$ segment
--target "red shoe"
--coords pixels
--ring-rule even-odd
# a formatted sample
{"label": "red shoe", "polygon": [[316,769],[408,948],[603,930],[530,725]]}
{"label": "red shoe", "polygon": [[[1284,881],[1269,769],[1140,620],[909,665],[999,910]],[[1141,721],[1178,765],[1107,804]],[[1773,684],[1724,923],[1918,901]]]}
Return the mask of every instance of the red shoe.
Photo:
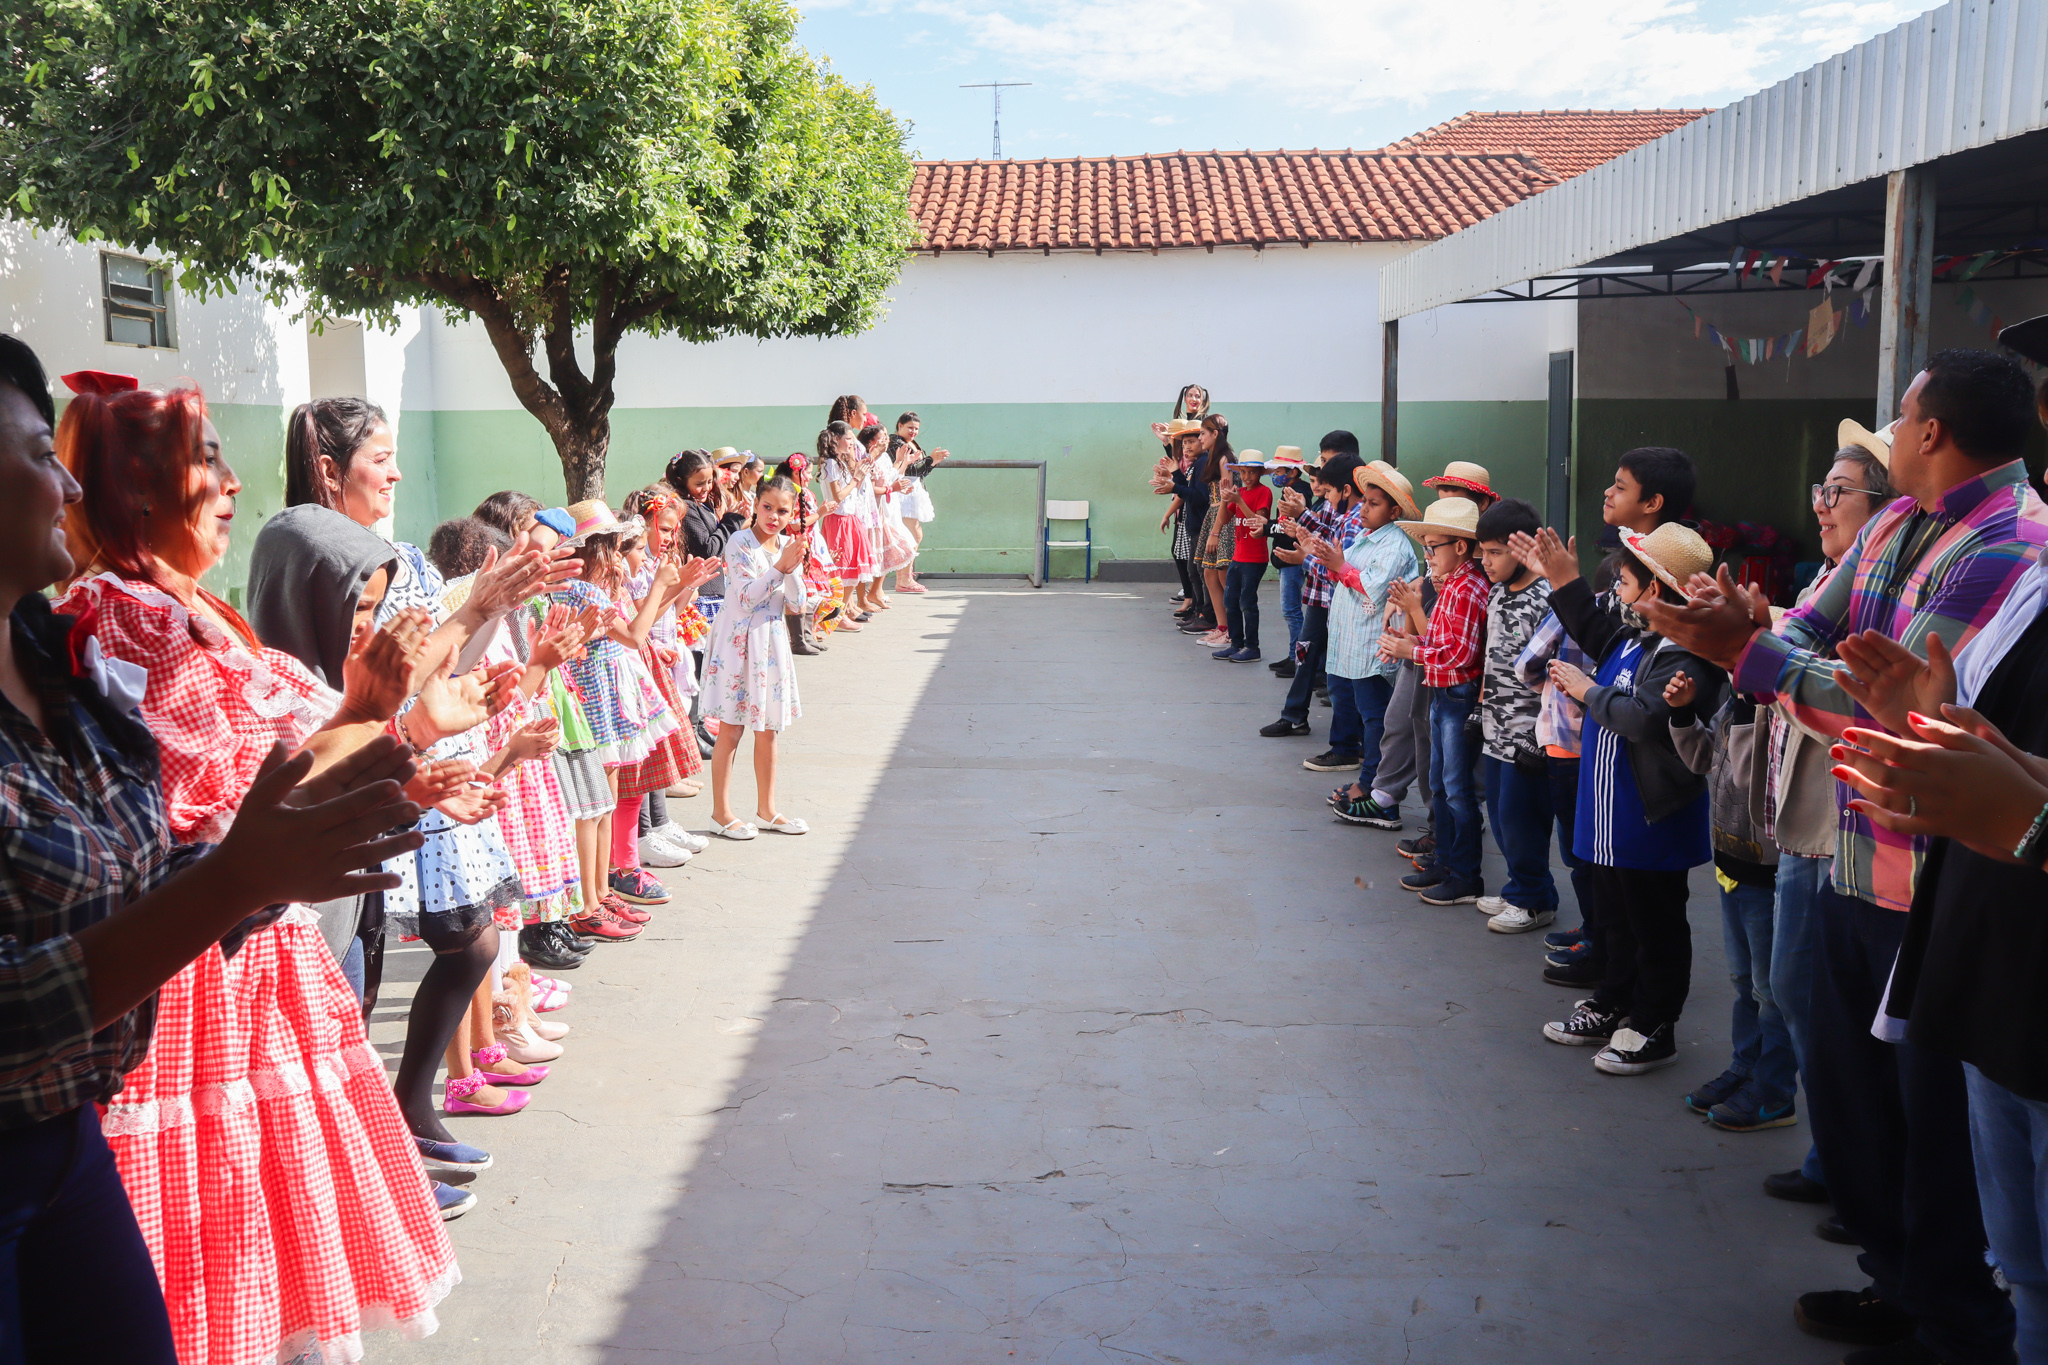
{"label": "red shoe", "polygon": [[640,927],[621,920],[602,902],[597,909],[566,921],[578,937],[597,942],[623,942],[637,938],[642,931]]}
{"label": "red shoe", "polygon": [[606,894],[601,901],[602,907],[618,919],[633,925],[643,925],[652,920],[651,913],[627,903],[615,894]]}

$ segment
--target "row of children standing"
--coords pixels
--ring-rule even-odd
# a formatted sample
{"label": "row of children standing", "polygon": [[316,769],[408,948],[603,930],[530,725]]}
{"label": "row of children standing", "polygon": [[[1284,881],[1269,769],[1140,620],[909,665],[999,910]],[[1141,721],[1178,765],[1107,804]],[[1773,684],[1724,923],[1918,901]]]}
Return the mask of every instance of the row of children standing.
{"label": "row of children standing", "polygon": [[[1452,463],[1425,510],[1397,469],[1362,459],[1349,432],[1326,436],[1306,493],[1284,487],[1261,535],[1302,554],[1302,623],[1276,672],[1293,676],[1273,737],[1307,736],[1310,697],[1322,693],[1331,712],[1328,748],[1303,766],[1358,774],[1328,798],[1340,822],[1400,831],[1406,785],[1427,774],[1423,830],[1395,846],[1415,867],[1401,882],[1426,905],[1475,905],[1502,935],[1548,929],[1560,904],[1550,850],[1554,827],[1582,924],[1546,934],[1545,981],[1591,992],[1541,1030],[1550,1042],[1590,1048],[1597,1070],[1632,1077],[1673,1066],[1692,971],[1688,873],[1712,864],[1733,998],[1728,1066],[1678,1098],[1717,1129],[1738,1134],[1792,1125],[1803,1080],[1815,1141],[1803,1166],[1765,1179],[1771,1197],[1836,1206],[1815,1234],[1861,1247],[1868,1287],[1802,1293],[1793,1314],[1803,1331],[1853,1345],[1851,1365],[1920,1365],[2048,1362],[2047,1074],[2021,1038],[2038,1038],[2048,945],[2038,926],[2048,895],[2048,761],[2032,759],[2041,672],[2022,677],[2048,614],[2047,513],[2019,458],[2035,408],[2048,424],[2048,399],[2006,355],[1956,350],[1933,356],[1884,432],[1844,421],[1831,467],[1811,495],[1825,566],[1788,613],[1733,582],[1686,516],[1698,476],[1682,451],[1646,446],[1621,455],[1601,513],[1618,546],[1589,584],[1576,551],[1525,502],[1496,496],[1483,466]],[[1909,785],[1946,756],[2017,793],[2004,808],[1950,779],[1958,815],[1934,816]],[[1989,874],[1978,854],[1933,847],[1969,864],[1950,895],[1920,872],[1936,831],[2019,869]],[[1971,696],[1997,697],[2012,744],[1977,713],[1956,711],[1959,672]],[[1479,873],[1482,825],[1489,822],[1508,880],[1489,896]],[[2048,364],[2048,318],[2032,339]],[[2032,711],[2006,704],[2032,686]]]}
{"label": "row of children standing", "polygon": [[[425,549],[384,537],[401,471],[386,415],[361,399],[321,400],[292,414],[284,455],[287,505],[256,536],[244,614],[200,584],[227,552],[240,483],[198,388],[149,389],[127,376],[79,371],[60,423],[41,364],[22,342],[0,337],[0,579],[18,597],[0,661],[0,744],[11,760],[8,809],[34,815],[0,842],[1,1145],[8,1151],[1,1356],[29,1360],[120,1359],[157,1365],[360,1360],[369,1328],[424,1335],[460,1276],[442,1223],[469,1208],[492,1155],[446,1119],[516,1115],[564,1056],[569,975],[590,952],[637,941],[675,872],[709,844],[668,816],[711,760],[711,834],[740,841],[807,830],[775,806],[775,735],[799,715],[789,623],[812,608],[804,488],[741,461],[690,451],[615,512],[600,499],[551,508],[510,489],[436,529]],[[414,991],[394,1081],[366,1040],[387,934],[424,943],[432,959]],[[738,819],[729,789],[732,758],[748,730],[756,735],[757,812]]]}

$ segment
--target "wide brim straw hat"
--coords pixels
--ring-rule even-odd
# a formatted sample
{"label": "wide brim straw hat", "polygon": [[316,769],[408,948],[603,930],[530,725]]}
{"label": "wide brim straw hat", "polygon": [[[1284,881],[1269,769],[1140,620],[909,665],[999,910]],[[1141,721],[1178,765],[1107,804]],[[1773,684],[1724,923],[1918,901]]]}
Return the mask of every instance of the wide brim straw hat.
{"label": "wide brim straw hat", "polygon": [[1398,509],[1411,519],[1420,518],[1422,514],[1414,494],[1412,483],[1394,467],[1381,460],[1375,460],[1359,467],[1354,473],[1354,482],[1361,495],[1367,486],[1377,486],[1394,499]]}
{"label": "wide brim straw hat", "polygon": [[1709,572],[1713,565],[1715,551],[1697,531],[1681,523],[1669,522],[1646,534],[1622,528],[1619,535],[1623,545],[1664,583],[1682,593],[1688,580],[1695,574]]}
{"label": "wide brim straw hat", "polygon": [[1893,435],[1897,422],[1887,425],[1882,431],[1874,432],[1852,419],[1843,419],[1838,425],[1837,448],[1857,447],[1867,451],[1889,471]]}
{"label": "wide brim straw hat", "polygon": [[1462,498],[1449,498],[1436,501],[1425,511],[1419,511],[1416,519],[1397,521],[1397,525],[1418,541],[1426,534],[1432,533],[1477,541],[1477,527],[1480,511],[1477,504]]}
{"label": "wide brim straw hat", "polygon": [[1269,462],[1263,452],[1253,449],[1235,452],[1234,458],[1226,462],[1227,467],[1248,467],[1265,469]]}
{"label": "wide brim straw hat", "polygon": [[1301,447],[1281,445],[1277,446],[1270,462],[1273,466],[1295,469],[1306,469]]}
{"label": "wide brim straw hat", "polygon": [[566,539],[568,544],[579,547],[595,536],[610,534],[626,536],[643,533],[645,528],[643,519],[637,516],[621,520],[615,516],[607,504],[602,499],[592,499],[568,505],[564,510],[574,521],[574,533]]}
{"label": "wide brim straw hat", "polygon": [[2048,313],[2005,326],[1998,334],[1997,341],[2002,345],[2038,365],[2048,365]]}
{"label": "wide brim straw hat", "polygon": [[1435,488],[1451,486],[1465,489],[1495,500],[1500,496],[1490,487],[1490,472],[1483,466],[1469,461],[1451,461],[1446,466],[1442,474],[1423,480],[1425,486]]}
{"label": "wide brim straw hat", "polygon": [[742,463],[746,458],[746,454],[733,447],[721,447],[708,452],[716,465],[724,465]]}
{"label": "wide brim straw hat", "polygon": [[1175,418],[1166,423],[1165,440],[1170,441],[1186,436],[1197,434],[1202,430],[1202,421],[1180,418]]}

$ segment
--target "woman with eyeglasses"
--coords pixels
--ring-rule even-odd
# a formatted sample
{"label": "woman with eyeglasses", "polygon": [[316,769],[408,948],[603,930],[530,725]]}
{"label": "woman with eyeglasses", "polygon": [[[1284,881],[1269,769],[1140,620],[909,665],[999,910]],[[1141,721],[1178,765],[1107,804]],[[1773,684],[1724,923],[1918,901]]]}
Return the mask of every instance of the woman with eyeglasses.
{"label": "woman with eyeglasses", "polygon": [[[1768,971],[1754,974],[1757,992],[1783,1016],[1804,1079],[1812,978],[1813,908],[1833,862],[1838,818],[1836,791],[1828,743],[1794,727],[1781,707],[1769,712],[1768,775],[1775,801],[1774,835],[1781,852],[1775,887],[1772,951]],[[1885,433],[1872,434],[1845,422],[1841,444],[1822,483],[1810,487],[1825,567],[1799,597],[1801,605],[1820,592],[1867,522],[1896,495],[1888,479],[1889,444]],[[1817,1154],[1811,1147],[1801,1169],[1770,1175],[1765,1182],[1767,1193],[1796,1200],[1825,1201],[1827,1194]]]}

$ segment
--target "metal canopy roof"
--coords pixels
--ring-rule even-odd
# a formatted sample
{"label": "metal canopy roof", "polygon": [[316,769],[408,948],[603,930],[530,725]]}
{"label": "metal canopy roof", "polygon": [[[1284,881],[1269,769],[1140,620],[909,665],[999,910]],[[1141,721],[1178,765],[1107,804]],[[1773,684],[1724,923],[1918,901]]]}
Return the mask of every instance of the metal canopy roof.
{"label": "metal canopy roof", "polygon": [[1879,253],[1888,172],[1938,161],[1936,251],[1953,252],[2011,248],[2048,231],[2048,0],[1953,0],[1943,6],[1780,83],[1388,264],[1380,270],[1380,317],[1387,322],[1524,281],[1589,265],[1648,265],[1663,272],[1729,256],[1736,246],[1826,258]]}

